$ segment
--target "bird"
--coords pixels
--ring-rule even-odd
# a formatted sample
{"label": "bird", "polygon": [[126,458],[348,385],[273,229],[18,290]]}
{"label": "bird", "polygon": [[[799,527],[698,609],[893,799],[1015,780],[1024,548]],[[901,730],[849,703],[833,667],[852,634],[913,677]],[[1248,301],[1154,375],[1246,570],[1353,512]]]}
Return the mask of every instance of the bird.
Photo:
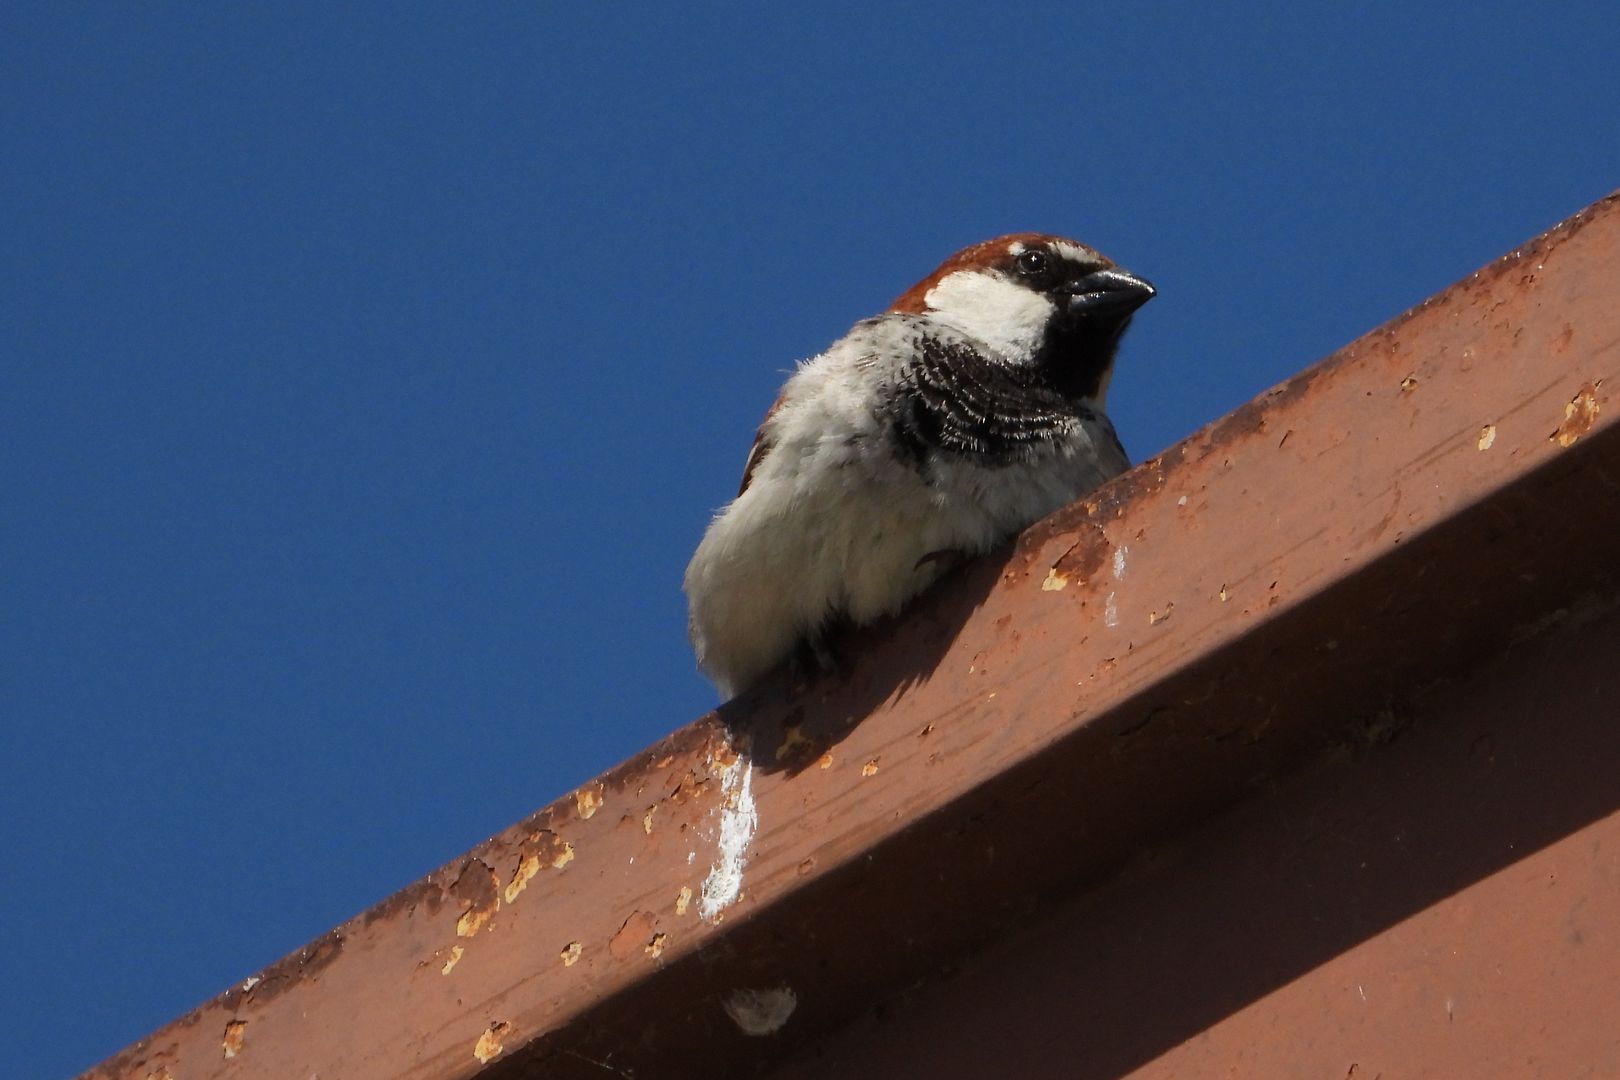
{"label": "bird", "polygon": [[1015,233],[974,244],[955,253],[877,316],[863,319],[823,352],[798,364],[764,418],[746,460],[738,495],[714,514],[684,574],[690,637],[699,666],[726,700],[744,693],[790,659],[825,668],[835,658],[828,642],[846,626],[859,626],[896,613],[953,565],[1003,544],[1045,516],[1128,469],[1129,459],[1104,408],[1118,346],[1136,311],[1157,294],[1154,286],[1083,243],[1043,233]]}

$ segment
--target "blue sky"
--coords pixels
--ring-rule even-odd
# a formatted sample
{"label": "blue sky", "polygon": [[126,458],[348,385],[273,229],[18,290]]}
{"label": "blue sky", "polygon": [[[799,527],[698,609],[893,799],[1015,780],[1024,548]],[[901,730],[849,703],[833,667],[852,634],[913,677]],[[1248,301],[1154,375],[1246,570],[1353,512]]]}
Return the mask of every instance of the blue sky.
{"label": "blue sky", "polygon": [[714,704],[686,646],[680,574],[711,510],[732,494],[754,427],[785,373],[965,244],[1012,229],[1062,232],[1090,242],[1160,287],[1126,340],[1110,410],[1134,457],[1148,456],[1620,185],[1620,25],[1611,5],[931,5],[698,5],[7,5],[0,17],[0,833],[0,1059],[19,1076],[65,1076],[89,1065],[416,878]]}

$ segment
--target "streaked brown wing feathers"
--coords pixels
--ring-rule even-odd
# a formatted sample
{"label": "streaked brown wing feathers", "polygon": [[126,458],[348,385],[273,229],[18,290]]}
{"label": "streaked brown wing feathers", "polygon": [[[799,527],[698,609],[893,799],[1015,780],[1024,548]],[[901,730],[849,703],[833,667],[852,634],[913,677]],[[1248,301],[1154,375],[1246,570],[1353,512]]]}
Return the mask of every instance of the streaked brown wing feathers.
{"label": "streaked brown wing feathers", "polygon": [[777,413],[784,403],[784,397],[778,396],[766,413],[755,436],[745,463],[738,492],[739,496],[747,490],[757,466],[774,445],[766,436],[766,429],[771,418]]}

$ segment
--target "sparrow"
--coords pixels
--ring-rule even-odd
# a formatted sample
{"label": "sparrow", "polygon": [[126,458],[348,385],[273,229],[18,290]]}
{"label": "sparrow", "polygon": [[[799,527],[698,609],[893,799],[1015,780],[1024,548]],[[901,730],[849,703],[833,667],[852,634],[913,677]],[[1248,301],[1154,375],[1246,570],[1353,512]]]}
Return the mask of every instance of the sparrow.
{"label": "sparrow", "polygon": [[745,463],[739,495],[715,514],[685,572],[690,636],[700,667],[727,699],[745,691],[791,657],[826,658],[826,639],[842,625],[862,625],[899,611],[954,564],[994,548],[1130,467],[1126,452],[1103,408],[1118,345],[1136,310],[1155,295],[1154,287],[1085,244],[1046,234],[1020,232],[979,243],[954,254],[879,315],[862,320],[824,352],[799,364],[766,416]]}

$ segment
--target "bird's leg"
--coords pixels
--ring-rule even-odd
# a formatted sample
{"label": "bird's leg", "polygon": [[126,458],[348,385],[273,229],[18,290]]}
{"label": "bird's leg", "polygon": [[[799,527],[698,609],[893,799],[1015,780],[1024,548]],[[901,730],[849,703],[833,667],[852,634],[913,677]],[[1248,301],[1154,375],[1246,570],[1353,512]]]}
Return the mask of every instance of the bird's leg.
{"label": "bird's leg", "polygon": [[842,677],[848,674],[849,666],[844,655],[835,643],[852,627],[847,618],[836,617],[799,642],[789,657],[788,664],[791,682],[795,689],[801,689],[815,678],[831,675]]}

